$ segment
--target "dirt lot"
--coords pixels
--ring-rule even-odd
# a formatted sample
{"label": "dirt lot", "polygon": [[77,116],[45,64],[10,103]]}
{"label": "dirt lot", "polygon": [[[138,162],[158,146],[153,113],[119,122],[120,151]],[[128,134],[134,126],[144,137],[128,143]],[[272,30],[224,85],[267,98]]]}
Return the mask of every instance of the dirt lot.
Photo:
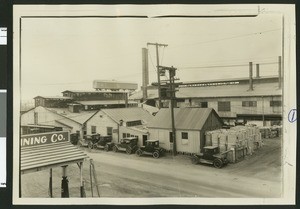
{"label": "dirt lot", "polygon": [[[139,157],[122,153],[105,152],[101,150],[92,150],[84,149],[90,157],[94,160],[100,191],[100,197],[280,197],[281,191],[281,141],[278,137],[274,139],[265,139],[263,147],[258,150],[251,156],[247,156],[244,160],[234,164],[230,164],[222,169],[218,169],[205,165],[192,165],[188,156],[178,155],[174,157],[169,154],[159,159],[154,159],[151,157]],[[48,197],[49,170],[46,170],[29,174],[22,175],[22,197]],[[68,166],[68,177],[69,181],[70,197],[79,197],[79,170],[76,164]],[[55,168],[53,171],[53,189],[54,197],[60,197],[61,177],[61,168]],[[83,175],[85,183],[85,188],[87,197],[92,197],[91,191],[89,165],[89,161],[84,162],[84,170]],[[93,193],[93,197],[97,196],[96,189],[94,186]]]}

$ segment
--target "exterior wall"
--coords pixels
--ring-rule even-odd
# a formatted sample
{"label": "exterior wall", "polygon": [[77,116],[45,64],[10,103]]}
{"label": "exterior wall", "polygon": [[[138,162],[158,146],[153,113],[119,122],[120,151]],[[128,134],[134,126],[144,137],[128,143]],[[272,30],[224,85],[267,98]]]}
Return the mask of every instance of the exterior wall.
{"label": "exterior wall", "polygon": [[[176,139],[177,151],[180,152],[195,153],[199,153],[200,151],[200,143],[201,139],[200,138],[200,131],[182,130],[177,130],[176,133]],[[150,139],[155,140],[153,139],[158,139],[161,147],[169,151],[173,149],[173,145],[169,140],[169,134],[172,130],[149,128],[150,135]],[[188,134],[188,139],[187,141],[183,141],[181,132],[187,132]]]}
{"label": "exterior wall", "polygon": [[[30,124],[34,124],[34,114],[37,113],[38,117],[38,124],[50,125],[55,126],[59,126],[63,127],[63,131],[68,131],[71,133],[76,133],[76,131],[80,131],[80,135],[82,138],[82,125],[76,122],[64,117],[54,113],[44,108],[39,106],[34,109],[27,112],[21,115],[21,124],[24,125]],[[62,123],[68,125],[66,126],[65,126],[61,124]],[[56,121],[62,122],[61,123],[57,123]],[[67,126],[71,126],[69,127],[68,128]]]}
{"label": "exterior wall", "polygon": [[[178,107],[183,107],[192,106],[196,107],[199,106],[198,103],[203,102],[208,102],[208,107],[211,108],[215,109],[216,112],[219,113],[218,108],[218,102],[225,101],[230,101],[231,111],[229,112],[236,114],[254,114],[263,115],[261,114],[270,115],[277,115],[282,114],[282,106],[278,107],[271,107],[270,105],[270,101],[278,101],[276,100],[282,101],[282,97],[280,96],[265,96],[263,97],[235,97],[229,98],[231,97],[225,98],[197,98],[187,99],[183,102],[178,103]],[[242,101],[257,101],[257,107],[243,107],[242,105]],[[221,113],[225,113],[227,112],[223,112]]]}
{"label": "exterior wall", "polygon": [[206,121],[200,132],[201,138],[201,140],[200,145],[201,143],[200,151],[202,152],[205,145],[205,132],[208,131],[219,129],[221,129],[223,124],[222,123],[218,117],[214,114],[210,114],[210,115]]}
{"label": "exterior wall", "polygon": [[131,128],[123,126],[120,126],[120,138],[123,138],[123,133],[129,133],[134,136],[138,136],[138,146],[142,146],[143,144],[143,135],[147,135],[149,140],[149,133],[145,133],[141,131],[131,129]]}
{"label": "exterior wall", "polygon": [[102,111],[100,111],[94,115],[91,119],[86,122],[86,130],[88,135],[92,134],[91,129],[92,126],[96,126],[96,132],[102,135],[107,135],[107,127],[111,127],[113,128],[112,141],[114,142],[118,142],[119,138],[118,133],[118,124]]}

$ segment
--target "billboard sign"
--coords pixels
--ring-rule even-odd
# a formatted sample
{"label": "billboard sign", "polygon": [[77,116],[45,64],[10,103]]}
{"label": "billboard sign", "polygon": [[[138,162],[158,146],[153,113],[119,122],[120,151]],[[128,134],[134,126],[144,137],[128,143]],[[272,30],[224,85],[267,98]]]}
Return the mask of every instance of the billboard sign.
{"label": "billboard sign", "polygon": [[47,144],[56,143],[69,141],[69,132],[63,131],[65,132],[60,131],[58,132],[51,132],[35,134],[23,135],[21,136],[20,143],[21,147],[25,147],[42,145]]}

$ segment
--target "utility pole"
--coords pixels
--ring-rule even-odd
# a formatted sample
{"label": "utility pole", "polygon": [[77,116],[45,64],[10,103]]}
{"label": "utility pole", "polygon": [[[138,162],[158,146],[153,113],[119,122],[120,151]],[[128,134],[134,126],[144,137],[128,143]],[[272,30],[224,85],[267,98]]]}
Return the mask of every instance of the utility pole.
{"label": "utility pole", "polygon": [[147,43],[147,47],[149,45],[155,45],[156,47],[156,53],[157,67],[157,71],[158,87],[158,108],[160,109],[162,107],[161,100],[161,88],[160,79],[159,64],[159,56],[158,47],[165,47],[169,46],[167,44],[151,43]]}
{"label": "utility pole", "polygon": [[167,96],[170,100],[171,118],[172,128],[173,149],[173,154],[174,156],[177,154],[176,137],[175,120],[174,116],[175,98],[176,86],[180,83],[175,83],[175,80],[180,80],[175,78],[176,72],[177,69],[172,66],[173,67],[166,67],[160,66],[159,69],[160,73],[165,73],[166,70],[170,71],[169,72],[169,96]]}

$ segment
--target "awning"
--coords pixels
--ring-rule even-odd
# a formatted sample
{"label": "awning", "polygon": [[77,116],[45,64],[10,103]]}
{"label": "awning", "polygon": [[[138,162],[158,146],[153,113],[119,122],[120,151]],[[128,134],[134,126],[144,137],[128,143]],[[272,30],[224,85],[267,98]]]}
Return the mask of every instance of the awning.
{"label": "awning", "polygon": [[[69,165],[67,164],[83,162],[85,158],[89,158],[86,154],[68,141],[69,139],[68,132],[52,132],[54,133],[49,133],[26,135],[21,136],[21,162],[20,169],[22,174],[38,171],[55,167]],[[68,137],[64,137],[58,138],[63,134]]]}

